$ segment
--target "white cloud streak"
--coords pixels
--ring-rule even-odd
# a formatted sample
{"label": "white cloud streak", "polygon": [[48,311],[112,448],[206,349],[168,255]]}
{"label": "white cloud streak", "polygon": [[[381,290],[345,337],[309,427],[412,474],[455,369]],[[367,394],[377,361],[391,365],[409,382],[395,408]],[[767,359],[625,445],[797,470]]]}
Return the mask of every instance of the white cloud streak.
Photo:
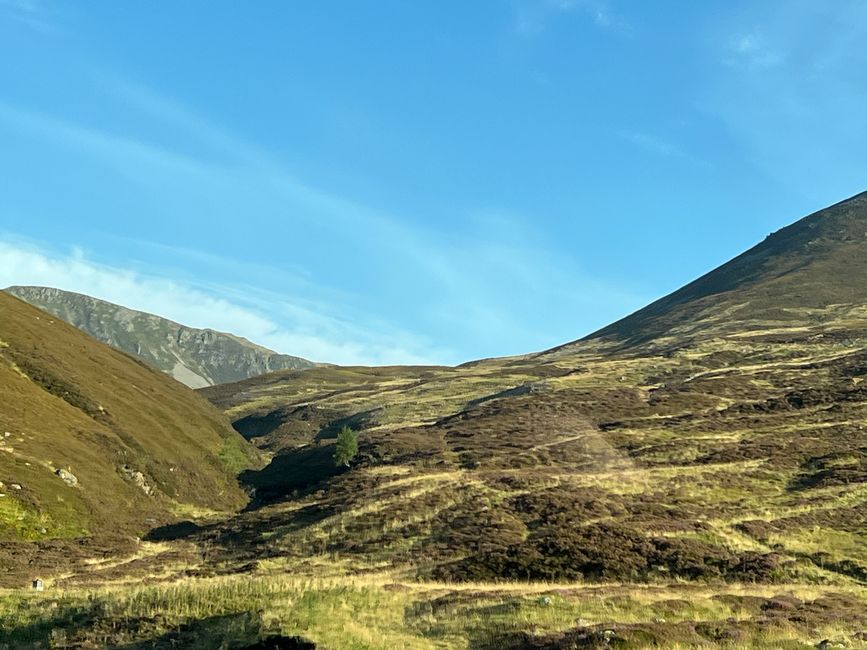
{"label": "white cloud streak", "polygon": [[787,54],[771,46],[764,35],[759,30],[736,35],[731,41],[723,58],[724,64],[733,66],[744,65],[752,68],[763,69],[771,68],[784,64]]}
{"label": "white cloud streak", "polygon": [[685,150],[678,144],[662,137],[641,131],[621,130],[617,134],[620,139],[654,156],[679,160],[695,167],[712,168],[713,164],[697,157]]}
{"label": "white cloud streak", "polygon": [[[98,263],[90,259],[79,248],[68,254],[57,254],[7,237],[0,241],[0,287],[15,285],[50,286],[91,296],[164,317],[189,326],[214,329],[239,335],[283,353],[348,365],[412,363],[433,363],[449,353],[442,350],[432,350],[413,335],[383,327],[381,331],[372,332],[357,324],[292,304],[285,296],[270,296],[270,302],[265,305],[262,294],[252,300],[273,311],[281,313],[290,326],[278,322],[263,310],[236,303],[222,295],[208,292],[168,279]],[[231,287],[223,287],[223,294],[243,293],[250,303],[250,294]]]}
{"label": "white cloud streak", "polygon": [[[291,213],[293,234],[308,227],[331,251],[345,249],[360,259],[385,261],[373,281],[388,281],[391,273],[402,273],[402,283],[420,293],[405,302],[401,294],[391,296],[391,304],[415,311],[411,321],[429,321],[428,331],[484,341],[500,353],[529,352],[521,341],[537,340],[539,347],[557,344],[585,333],[568,329],[539,338],[536,314],[542,314],[553,300],[571,309],[558,311],[567,322],[569,313],[585,312],[591,326],[599,326],[641,304],[642,300],[580,273],[571,260],[556,257],[522,224],[526,220],[499,214],[492,225],[490,216],[468,213],[464,221],[477,224],[456,239],[303,183],[263,150],[180,104],[138,85],[102,75],[99,82],[129,107],[190,136],[216,155],[192,155],[126,135],[120,136],[61,120],[49,115],[0,103],[0,121],[52,143],[69,146],[77,156],[89,155],[104,162],[111,171],[161,196],[205,197],[234,224],[240,214],[255,212],[270,216]],[[89,261],[30,254],[28,265],[52,271],[38,280],[14,279],[7,274],[6,284],[37,283],[55,285],[78,277],[83,288],[65,287],[125,304],[118,296],[151,296],[149,304],[128,305],[194,325],[225,329],[281,351],[322,361],[373,364],[465,361],[448,348],[402,330],[376,314],[376,307],[358,304],[358,298],[313,281],[303,267],[260,270],[262,278],[280,274],[280,285],[296,289],[286,297],[258,290],[192,281],[206,291],[193,300],[186,293],[191,287],[176,283],[154,285],[155,280],[116,269],[98,275]],[[248,308],[242,312],[226,309],[234,318],[222,325],[201,317],[222,311],[203,298],[209,296],[243,296]],[[218,260],[220,266],[232,265],[240,271],[231,277],[250,278],[252,269],[230,260]],[[200,252],[175,250],[167,257],[208,257]],[[126,283],[129,291],[110,289],[114,276]],[[203,208],[197,197],[188,207],[199,212]],[[218,213],[208,213],[208,222],[220,218]],[[186,305],[202,305],[194,313]]]}

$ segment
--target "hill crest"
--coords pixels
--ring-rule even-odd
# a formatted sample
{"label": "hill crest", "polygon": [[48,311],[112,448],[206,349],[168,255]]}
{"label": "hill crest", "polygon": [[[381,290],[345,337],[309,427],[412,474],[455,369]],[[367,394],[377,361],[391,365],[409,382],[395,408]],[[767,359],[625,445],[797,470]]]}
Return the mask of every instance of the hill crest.
{"label": "hill crest", "polygon": [[867,258],[867,192],[863,192],[805,217],[769,235],[760,243],[706,274],[639,310],[583,338],[543,352],[542,356],[561,353],[574,347],[595,344],[608,348],[628,350],[643,346],[674,347],[740,330],[758,330],[840,318],[840,306],[860,307],[867,299]]}
{"label": "hill crest", "polygon": [[217,384],[238,381],[254,376],[280,370],[310,368],[314,363],[298,357],[280,354],[235,335],[214,330],[192,328],[154,314],[131,309],[86,295],[48,287],[26,286],[13,286],[6,289],[7,292],[56,316],[103,342],[139,358],[192,388],[200,388]]}
{"label": "hill crest", "polygon": [[145,530],[155,524],[172,520],[175,512],[183,510],[231,510],[241,506],[247,499],[234,478],[238,470],[256,463],[257,455],[231,428],[223,416],[199,395],[145,364],[91,338],[70,325],[10,295],[0,292],[0,417],[0,538],[46,538]]}

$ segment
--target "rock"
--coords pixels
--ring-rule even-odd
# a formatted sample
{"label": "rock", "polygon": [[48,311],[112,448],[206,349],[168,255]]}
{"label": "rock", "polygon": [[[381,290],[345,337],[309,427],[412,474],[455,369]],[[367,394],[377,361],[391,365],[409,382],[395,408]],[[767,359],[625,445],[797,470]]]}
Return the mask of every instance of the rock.
{"label": "rock", "polygon": [[75,487],[79,484],[77,477],[69,471],[65,469],[61,468],[61,469],[56,470],[55,474],[68,485],[71,487]]}
{"label": "rock", "polygon": [[149,497],[153,492],[153,487],[148,484],[142,472],[135,470],[127,465],[123,465],[120,469],[125,478],[131,481]]}
{"label": "rock", "polygon": [[846,647],[844,643],[834,642],[828,639],[824,639],[817,644],[816,647],[819,650],[824,650],[841,649]]}

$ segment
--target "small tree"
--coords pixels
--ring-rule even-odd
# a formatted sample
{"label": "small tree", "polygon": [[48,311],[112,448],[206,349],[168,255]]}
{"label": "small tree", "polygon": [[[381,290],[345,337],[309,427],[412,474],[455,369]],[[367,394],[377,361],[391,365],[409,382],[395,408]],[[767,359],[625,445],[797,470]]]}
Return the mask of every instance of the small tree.
{"label": "small tree", "polygon": [[343,465],[348,467],[352,459],[357,455],[358,449],[358,438],[357,433],[347,426],[343,426],[338,433],[337,440],[333,457],[336,465]]}

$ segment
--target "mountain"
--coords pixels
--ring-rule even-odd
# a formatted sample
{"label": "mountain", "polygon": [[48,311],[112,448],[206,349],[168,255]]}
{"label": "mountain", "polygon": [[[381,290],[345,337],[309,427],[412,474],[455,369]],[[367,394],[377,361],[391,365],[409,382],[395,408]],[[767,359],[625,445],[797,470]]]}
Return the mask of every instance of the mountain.
{"label": "mountain", "polygon": [[167,373],[188,386],[195,388],[236,381],[277,370],[307,368],[315,365],[303,358],[280,354],[236,336],[207,329],[191,328],[151,314],[133,310],[88,296],[47,287],[13,286],[6,291],[62,319],[101,341],[140,358],[156,368]]}
{"label": "mountain", "polygon": [[0,539],[42,539],[143,532],[157,524],[175,520],[178,512],[235,510],[247,499],[234,477],[238,470],[255,464],[257,456],[216,409],[190,389],[142,363],[95,340],[62,321],[6,293],[0,292]]}
{"label": "mountain", "polygon": [[[267,455],[268,465],[242,470],[238,479],[255,496],[243,511],[210,522],[151,530],[154,554],[123,565],[68,566],[54,572],[60,585],[106,584],[98,599],[80,600],[51,615],[34,603],[21,615],[22,600],[11,601],[6,610],[33,624],[7,642],[48,640],[56,627],[75,631],[69,642],[167,647],[187,635],[241,648],[272,629],[310,639],[303,647],[527,649],[697,647],[757,648],[864,647],[867,623],[867,481],[867,196],[860,195],[793,224],[699,280],[594,335],[539,354],[474,362],[455,367],[325,367],[281,371],[197,391],[230,418],[236,431]],[[357,434],[358,453],[347,466],[334,462],[335,438],[346,426]],[[167,583],[145,591],[116,591],[118,579],[136,583],[156,573]],[[46,565],[35,557],[27,571]]]}
{"label": "mountain", "polygon": [[833,322],[844,322],[849,314],[860,315],[867,298],[867,191],[808,216],[768,236],[764,241],[718,268],[633,314],[590,335],[584,341],[607,342],[615,347],[628,348],[649,344],[658,347],[683,345],[697,339],[739,332],[770,330],[776,327],[809,326],[828,326]]}
{"label": "mountain", "polygon": [[[862,194],[798,221],[694,283],[585,339],[525,357],[479,361],[454,368],[323,368],[302,372],[287,371],[203,390],[204,394],[227,413],[243,436],[274,455],[268,467],[241,476],[257,493],[257,505],[201,537],[222,548],[221,561],[248,562],[259,554],[279,555],[285,566],[302,566],[313,545],[351,567],[391,566],[390,579],[496,582],[504,580],[645,585],[624,598],[642,602],[641,589],[663,584],[667,598],[692,600],[692,590],[713,583],[709,598],[722,603],[745,583],[766,586],[753,592],[757,610],[735,625],[731,608],[717,620],[687,624],[660,602],[629,627],[616,628],[625,647],[691,645],[730,639],[739,647],[781,647],[760,638],[771,593],[798,593],[796,584],[827,585],[829,609],[849,589],[861,590],[867,575],[867,521],[867,397],[867,195]],[[358,432],[359,454],[348,471],[331,461],[336,432],[346,425]],[[590,647],[600,629],[587,622],[559,641],[514,647]],[[800,640],[812,637],[800,604],[792,604],[792,615],[776,620]],[[596,595],[575,596],[575,611],[584,612]],[[711,625],[721,637],[708,638],[700,625]],[[710,600],[694,616],[709,616]],[[854,609],[865,611],[866,592]]]}

